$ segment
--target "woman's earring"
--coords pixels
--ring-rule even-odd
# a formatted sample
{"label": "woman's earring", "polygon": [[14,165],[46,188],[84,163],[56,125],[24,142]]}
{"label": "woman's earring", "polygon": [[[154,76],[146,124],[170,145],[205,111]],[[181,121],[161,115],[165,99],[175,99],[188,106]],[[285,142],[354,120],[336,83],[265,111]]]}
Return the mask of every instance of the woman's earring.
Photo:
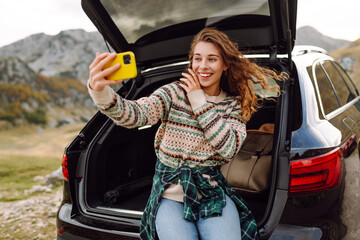
{"label": "woman's earring", "polygon": [[224,76],[227,76],[227,70],[224,70]]}

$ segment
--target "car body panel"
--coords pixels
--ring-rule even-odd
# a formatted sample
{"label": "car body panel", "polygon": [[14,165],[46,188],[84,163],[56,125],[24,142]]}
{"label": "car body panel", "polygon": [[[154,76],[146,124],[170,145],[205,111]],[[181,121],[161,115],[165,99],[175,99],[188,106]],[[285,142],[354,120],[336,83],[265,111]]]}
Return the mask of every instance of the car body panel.
{"label": "car body panel", "polygon": [[[311,114],[314,112],[319,112],[316,96],[311,80],[306,69],[306,67],[313,64],[313,56],[309,62],[306,58],[309,58],[309,54],[293,58],[299,78],[304,79],[299,84],[301,94],[303,115],[302,116],[302,126],[297,130],[292,132],[291,158],[295,156],[300,157],[307,151],[312,149],[327,148],[333,148],[341,144],[341,131],[332,125],[331,123],[326,120],[320,119],[317,114]],[[319,54],[319,57],[325,57]]]}
{"label": "car body panel", "polygon": [[[359,128],[360,114],[357,106],[360,100],[359,95],[345,105],[341,106],[333,112],[325,116],[320,116],[319,104],[327,104],[319,102],[319,94],[306,69],[309,66],[315,66],[317,62],[325,60],[333,61],[335,60],[322,54],[315,53],[293,58],[297,67],[299,76],[302,80],[300,84],[302,98],[303,118],[304,125],[292,133],[292,138],[291,159],[305,158],[311,156],[320,152],[339,147],[343,148],[344,158],[343,181],[337,188],[320,193],[300,196],[289,196],[281,221],[287,224],[293,224],[305,226],[315,226],[327,231],[323,232],[322,239],[340,239],[346,235],[347,239],[352,239],[359,234],[359,221],[354,221],[359,215],[359,197],[357,193],[359,190],[359,155],[357,145],[357,139],[359,139]],[[348,118],[351,119],[349,124],[345,123]]]}

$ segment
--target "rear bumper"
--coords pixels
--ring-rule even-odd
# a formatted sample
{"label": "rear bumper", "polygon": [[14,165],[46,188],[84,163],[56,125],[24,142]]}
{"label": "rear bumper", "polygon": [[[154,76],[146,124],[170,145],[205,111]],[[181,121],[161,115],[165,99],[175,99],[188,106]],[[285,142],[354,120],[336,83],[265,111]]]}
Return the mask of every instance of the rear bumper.
{"label": "rear bumper", "polygon": [[320,228],[312,227],[304,227],[292,225],[279,224],[272,235],[269,239],[270,240],[320,240],[322,235],[322,232]]}
{"label": "rear bumper", "polygon": [[[79,222],[71,218],[71,211],[72,207],[71,204],[65,204],[60,207],[58,213],[57,222],[57,226],[61,231],[62,233],[57,232],[57,240],[72,240],[74,239],[79,240],[102,239],[119,239],[126,240],[139,239],[139,234],[135,233],[109,230],[93,227]],[[291,225],[279,224],[272,235],[269,240],[320,240],[322,235],[322,231],[318,228],[314,227],[304,227]]]}
{"label": "rear bumper", "polygon": [[84,238],[77,235],[74,235],[70,233],[65,232],[64,231],[61,235],[58,231],[57,236],[57,240],[89,240],[88,238]]}
{"label": "rear bumper", "polygon": [[109,230],[95,227],[84,224],[75,220],[70,217],[71,216],[72,204],[63,204],[59,209],[57,216],[57,228],[61,230],[57,234],[57,240],[70,240],[77,239],[81,240],[100,239],[115,239],[130,240],[139,239],[139,233],[126,232],[113,230]]}

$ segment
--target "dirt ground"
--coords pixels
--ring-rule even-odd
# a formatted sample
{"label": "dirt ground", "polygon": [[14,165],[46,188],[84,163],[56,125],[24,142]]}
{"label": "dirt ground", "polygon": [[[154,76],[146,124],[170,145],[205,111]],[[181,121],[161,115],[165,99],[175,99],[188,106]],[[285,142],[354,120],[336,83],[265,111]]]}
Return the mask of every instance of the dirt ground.
{"label": "dirt ground", "polygon": [[5,239],[9,240],[16,239],[34,239],[38,240],[42,239],[47,240],[52,239],[56,239],[56,226],[55,217],[62,198],[62,188],[48,193],[42,193],[41,195],[33,196],[27,199],[23,200],[8,202],[0,202],[0,228],[2,231],[0,234],[0,239]]}

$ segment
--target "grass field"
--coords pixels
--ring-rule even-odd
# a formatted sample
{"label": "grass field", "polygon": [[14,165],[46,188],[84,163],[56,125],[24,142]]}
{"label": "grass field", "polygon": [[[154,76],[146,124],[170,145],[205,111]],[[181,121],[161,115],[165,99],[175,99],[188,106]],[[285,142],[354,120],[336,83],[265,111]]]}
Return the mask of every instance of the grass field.
{"label": "grass field", "polygon": [[84,124],[76,124],[72,125],[67,125],[57,128],[48,128],[44,129],[32,126],[23,126],[6,130],[0,131],[0,156],[8,155],[29,156],[41,156],[52,157],[61,159],[64,149],[82,128]]}
{"label": "grass field", "polygon": [[44,183],[40,180],[33,179],[37,176],[44,176],[59,168],[61,162],[60,158],[50,157],[28,156],[14,155],[0,155],[0,201],[8,201],[21,200],[30,196],[25,194],[24,191],[30,189],[34,185],[41,185]]}
{"label": "grass field", "polygon": [[85,124],[79,124],[75,125],[65,125],[58,128],[53,128],[43,129],[33,126],[24,126],[0,131],[0,239],[56,239],[56,226],[55,222],[56,212],[61,200],[62,192],[62,187],[60,182],[51,188],[52,192],[41,192],[25,194],[25,190],[29,190],[35,185],[43,185],[43,179],[35,176],[44,176],[58,169],[61,165],[62,156],[64,149],[78,133]]}
{"label": "grass field", "polygon": [[76,125],[66,125],[59,128],[40,129],[35,127],[25,126],[0,132],[0,201],[6,201],[19,200],[29,196],[24,196],[24,190],[29,189],[34,185],[41,185],[41,182],[34,180],[35,176],[45,176],[61,166],[62,156],[64,149],[82,128],[83,124]]}

